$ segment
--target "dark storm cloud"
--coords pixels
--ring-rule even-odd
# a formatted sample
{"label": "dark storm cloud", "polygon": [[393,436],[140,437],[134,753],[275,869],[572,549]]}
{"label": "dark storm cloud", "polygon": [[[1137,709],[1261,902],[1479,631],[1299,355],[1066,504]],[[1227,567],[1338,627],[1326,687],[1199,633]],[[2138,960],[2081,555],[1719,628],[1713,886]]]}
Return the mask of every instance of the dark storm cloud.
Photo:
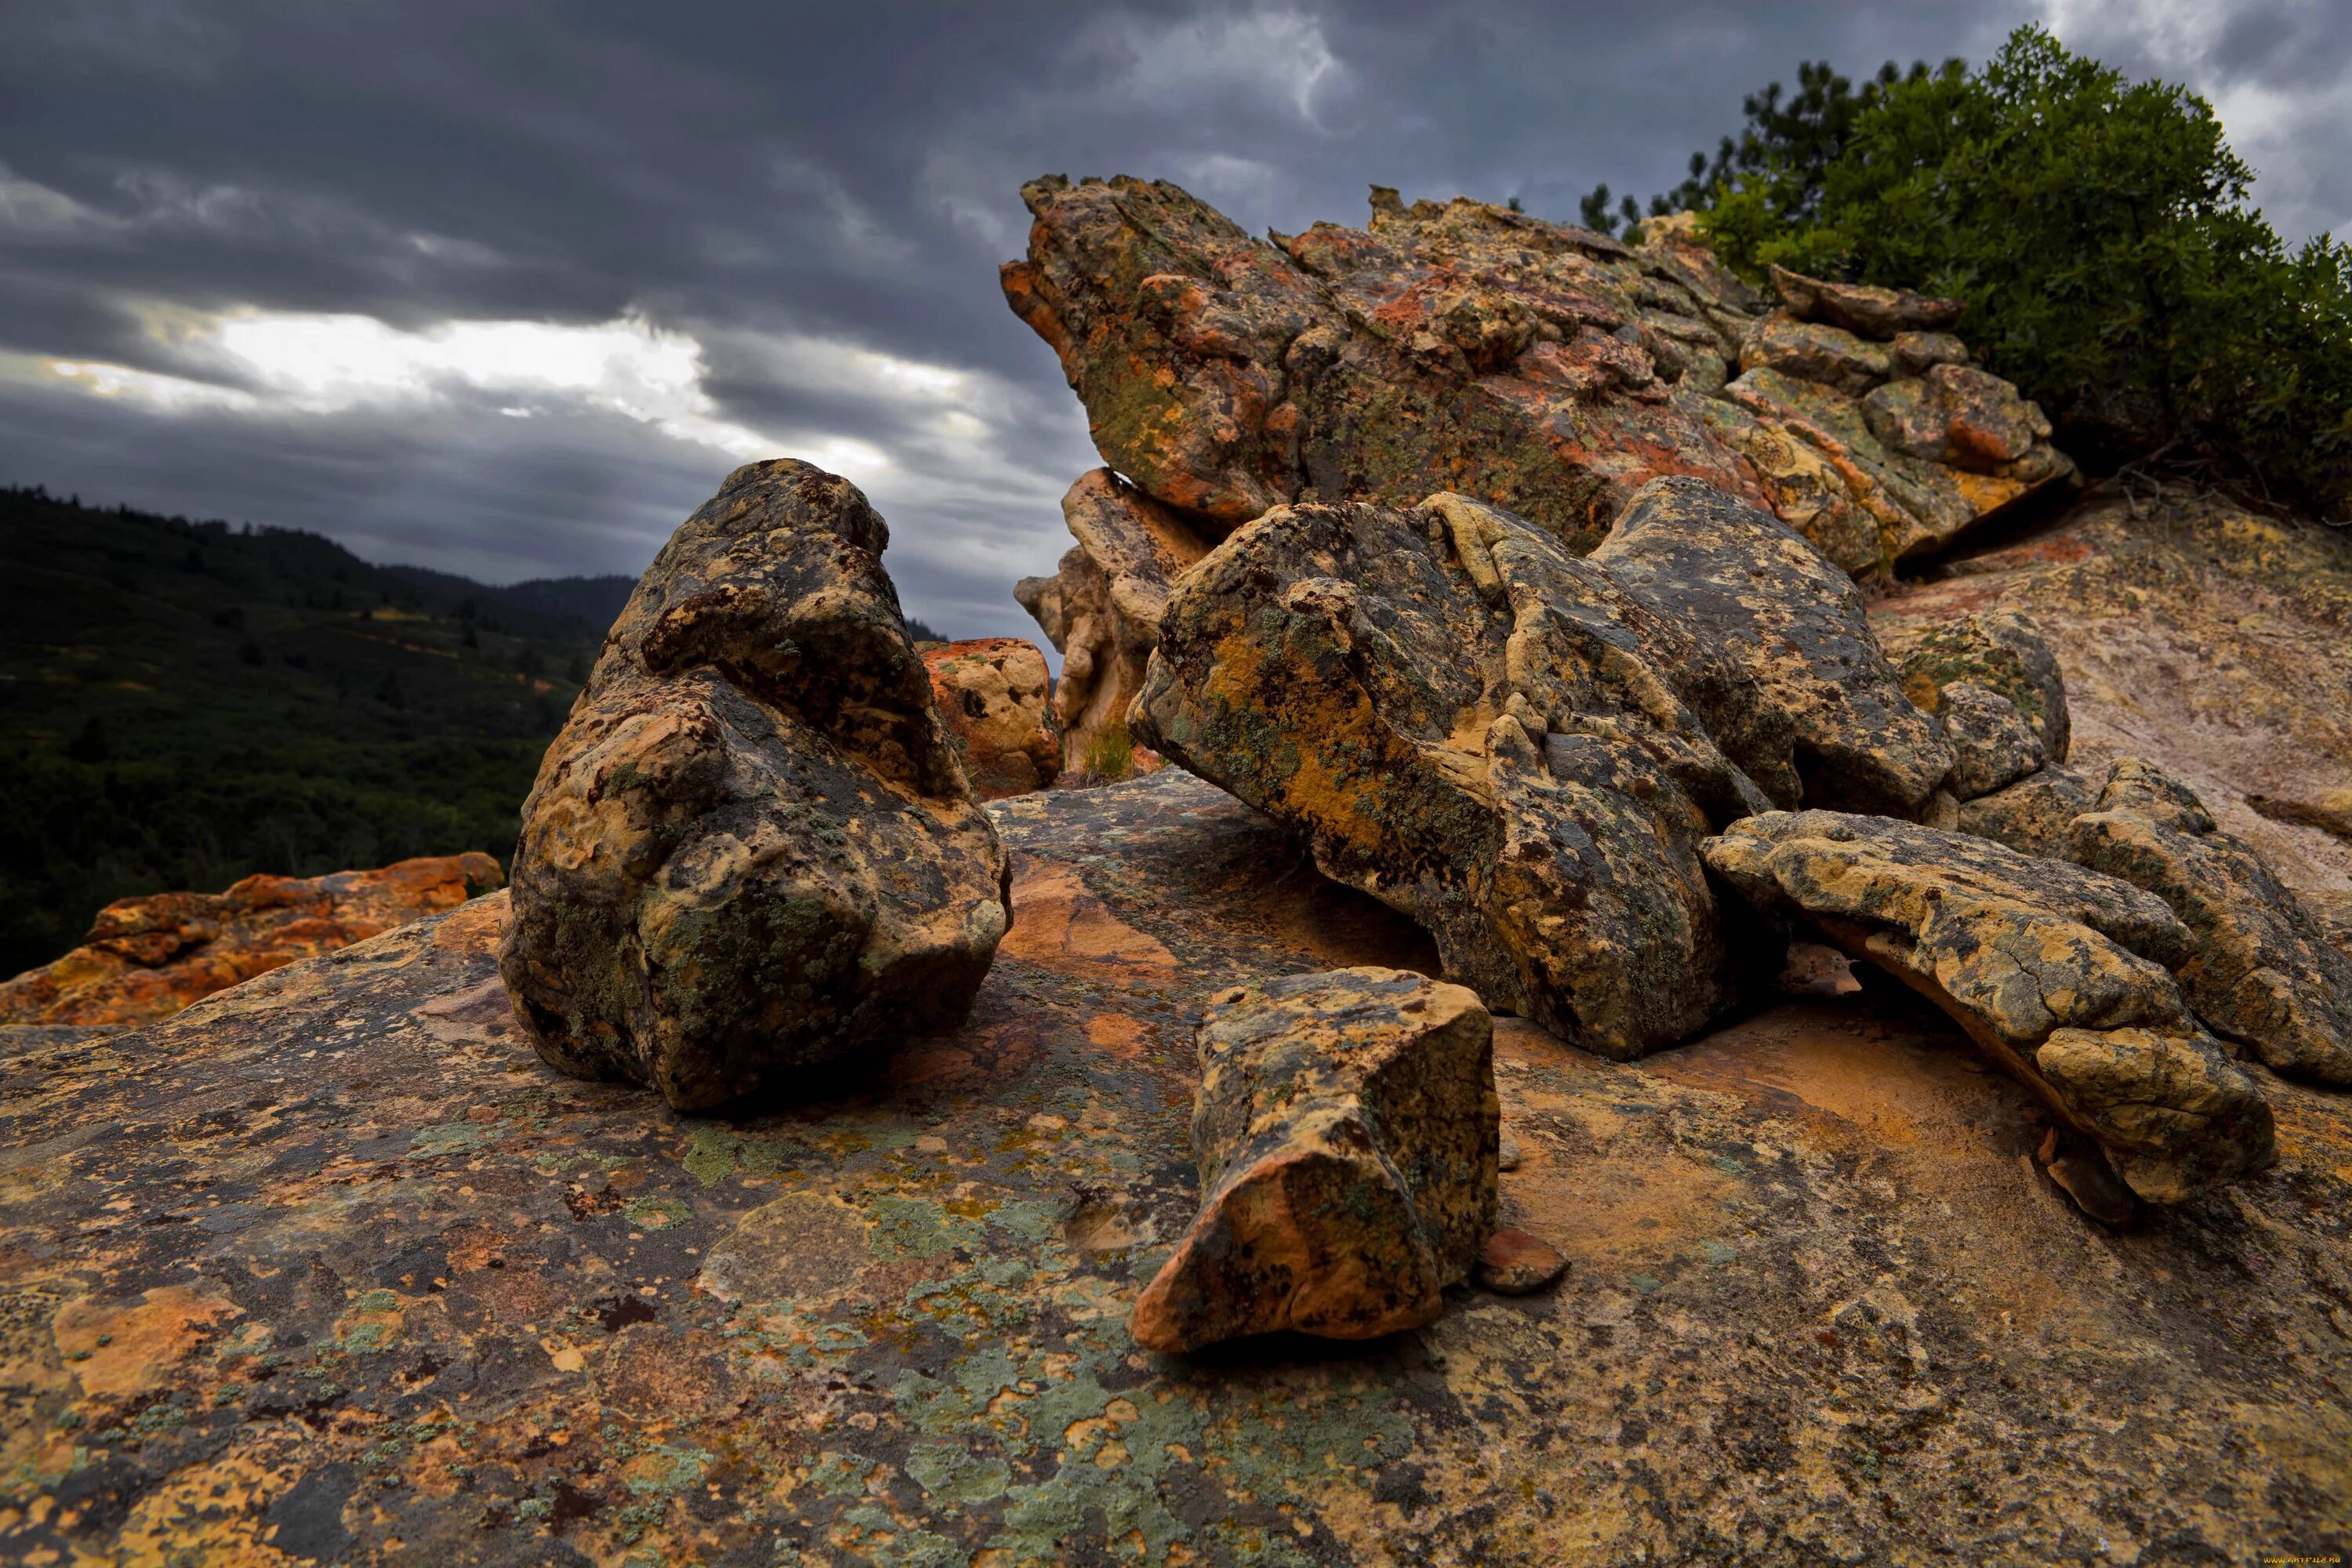
{"label": "dark storm cloud", "polygon": [[[1811,57],[1864,72],[1885,58],[1981,57],[2028,8],[1816,4],[1171,5],[384,5],[124,0],[0,9],[0,476],[181,511],[321,528],[369,553],[500,577],[638,568],[677,521],[761,443],[829,460],[867,488],[894,524],[890,565],[912,610],[957,633],[1026,632],[1009,582],[1049,566],[1066,544],[1054,500],[1093,455],[1049,353],[1003,309],[993,275],[1024,241],[1017,185],[1042,171],[1171,177],[1254,227],[1360,219],[1369,182],[1438,197],[1464,191],[1565,217],[1596,179],[1647,195],[1736,121],[1741,95]],[[2203,42],[2178,46],[2111,6],[2074,5],[2083,26],[2173,71],[2164,49],[2200,48],[2262,93],[2280,146],[2296,146],[2289,72],[2310,70],[2334,5],[2238,5]],[[527,385],[434,358],[447,322],[541,322],[593,331],[636,321],[607,379]],[[342,332],[341,381],[224,352],[219,316],[366,317],[397,331]],[[617,383],[683,339],[700,350],[700,383],[640,397]],[[52,360],[123,367],[170,381],[61,380]]]}

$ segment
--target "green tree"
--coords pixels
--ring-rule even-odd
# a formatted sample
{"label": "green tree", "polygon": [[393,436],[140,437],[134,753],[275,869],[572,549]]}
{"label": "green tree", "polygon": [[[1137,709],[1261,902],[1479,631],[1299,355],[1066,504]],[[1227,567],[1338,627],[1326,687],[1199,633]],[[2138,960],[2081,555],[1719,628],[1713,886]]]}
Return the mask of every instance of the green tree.
{"label": "green tree", "polygon": [[2352,501],[2352,251],[2324,237],[2291,253],[2249,198],[2254,172],[2231,151],[2210,103],[2174,83],[2134,82],[2028,25],[1976,71],[1955,59],[1934,70],[1885,68],[1858,91],[1821,63],[1803,67],[1799,93],[1784,100],[1774,88],[1746,100],[1748,128],[1684,185],[1652,205],[1697,206],[1704,233],[1733,267],[1757,277],[1768,265],[1962,298],[1969,308],[1962,331],[1979,359],[2038,399],[2060,424],[2060,441],[2095,468],[2159,455],[2252,495],[2326,512]]}

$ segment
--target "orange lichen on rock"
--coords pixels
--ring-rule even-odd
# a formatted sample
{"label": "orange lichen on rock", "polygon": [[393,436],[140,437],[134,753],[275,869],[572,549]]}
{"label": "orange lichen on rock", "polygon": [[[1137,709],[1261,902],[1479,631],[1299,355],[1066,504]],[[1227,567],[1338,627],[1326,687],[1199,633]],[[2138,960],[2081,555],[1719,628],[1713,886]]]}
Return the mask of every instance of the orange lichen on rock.
{"label": "orange lichen on rock", "polygon": [[259,874],[239,880],[222,894],[172,892],[116,900],[100,911],[83,944],[54,962],[0,984],[0,1024],[131,1026],[170,1016],[205,996],[299,959],[328,952],[424,916],[442,912],[504,884],[499,864],[486,853],[409,858],[380,869],[344,871],[310,879]]}
{"label": "orange lichen on rock", "polygon": [[983,638],[921,645],[940,715],[976,797],[985,801],[1051,786],[1062,769],[1062,746],[1048,710],[1049,673],[1043,655],[1033,643],[1014,638]]}

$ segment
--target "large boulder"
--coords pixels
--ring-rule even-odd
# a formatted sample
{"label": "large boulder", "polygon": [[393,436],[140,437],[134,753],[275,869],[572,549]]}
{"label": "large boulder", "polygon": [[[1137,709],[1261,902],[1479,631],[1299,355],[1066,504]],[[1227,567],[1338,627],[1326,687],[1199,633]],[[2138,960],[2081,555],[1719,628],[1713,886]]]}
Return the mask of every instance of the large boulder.
{"label": "large boulder", "polygon": [[1105,461],[1165,506],[1231,528],[1279,503],[1370,499],[1403,505],[1441,488],[1507,506],[1585,551],[1642,485],[1660,476],[1687,475],[1774,510],[1857,574],[1943,543],[1989,512],[2073,470],[2041,436],[1989,471],[1960,425],[1946,447],[1969,454],[1963,467],[1881,446],[1857,398],[1911,383],[1946,369],[1965,352],[1936,335],[1958,307],[1815,283],[1775,316],[1680,220],[1646,223],[1640,245],[1466,199],[1408,204],[1378,186],[1365,230],[1318,223],[1301,234],[1258,240],[1172,184],[1052,177],[1023,188],[1034,221],[1025,258],[1003,269],[1007,302],[1056,352]]}
{"label": "large boulder", "polygon": [[993,828],[972,797],[880,560],[888,531],[854,485],[804,463],[779,459],[740,468],[665,545],[633,595],[525,804],[501,972],[543,1058],[571,1074],[646,1082],[680,1109],[709,1107],[845,1053],[883,1048],[961,1021],[1009,921],[1008,862]]}
{"label": "large boulder", "polygon": [[1063,737],[1065,770],[1075,776],[1116,777],[1132,766],[1131,742],[1126,731],[1127,710],[1139,689],[1171,584],[1223,536],[1226,529],[1161,505],[1108,468],[1091,470],[1072,485],[1061,502],[1065,522],[1076,542],[1054,576],[1022,579],[1013,592],[1065,658],[1053,707]]}
{"label": "large boulder", "polygon": [[2282,1074],[2336,1087],[2352,1087],[2352,960],[2332,944],[2326,928],[2247,845],[2219,826],[2193,792],[2146,761],[2125,757],[2115,763],[2094,807],[2072,822],[2066,848],[2071,859],[2121,879],[2162,899],[2189,929],[2192,948],[2176,973],[2190,1005],[2205,1023]]}
{"label": "large boulder", "polygon": [[408,858],[380,869],[346,871],[306,879],[263,874],[242,879],[220,894],[170,892],[116,900],[100,910],[82,944],[58,959],[0,984],[0,1024],[130,1027],[169,1016],[208,995],[293,962],[332,951],[427,915],[442,912],[504,884],[498,861],[480,851],[457,855]]}
{"label": "large boulder", "polygon": [[1489,1006],[1534,1018],[1590,1050],[1622,1059],[1688,1036],[1741,996],[1750,950],[1726,924],[1697,857],[1699,841],[1724,824],[1771,803],[1717,746],[1674,682],[1703,657],[1696,638],[1646,607],[1532,522],[1455,495],[1437,496],[1412,510],[1364,504],[1279,508],[1236,532],[1175,585],[1132,722],[1144,742],[1307,837],[1323,872],[1412,916],[1433,934],[1449,977],[1472,986]]}
{"label": "large boulder", "polygon": [[1364,967],[1276,977],[1214,994],[1196,1034],[1201,1075],[1192,1129],[1202,1191],[1202,1213],[1137,1300],[1130,1325],[1138,1342],[1164,1352],[1187,1352],[1223,1339],[1283,1330],[1356,1341],[1425,1325],[1444,1311],[1444,1289],[1468,1278],[1496,1220],[1499,1120],[1488,1014],[1469,990],[1396,969]]}
{"label": "large boulder", "polygon": [[[1588,560],[1643,605],[1690,633],[1703,658],[1667,674],[1726,752],[1778,803],[1916,817],[1953,765],[1952,753],[1931,720],[1909,700],[1871,629],[1860,592],[1813,545],[1774,517],[1695,480],[1661,479],[1642,489]],[[1749,679],[1735,685],[1713,672],[1726,663]]]}
{"label": "large boulder", "polygon": [[2054,651],[2038,627],[2021,615],[1995,609],[1969,615],[1920,631],[1907,640],[1899,658],[1903,689],[1916,706],[1939,717],[1956,753],[1953,791],[1964,802],[2004,788],[2042,768],[2064,763],[2071,748],[2071,729],[2064,682]]}
{"label": "large boulder", "polygon": [[920,645],[919,650],[930,679],[937,706],[976,797],[986,801],[1051,786],[1062,768],[1062,743],[1049,715],[1050,672],[1041,651],[1029,642],[1013,638],[982,638]]}
{"label": "large boulder", "polygon": [[2064,1123],[2097,1142],[2132,1191],[2149,1202],[2177,1203],[2274,1159],[2272,1114],[2260,1090],[2192,1017],[2168,972],[2190,954],[2191,935],[2159,900],[2124,882],[2067,863],[2025,856],[1982,839],[1880,818],[1811,811],[1767,814],[1736,824],[1705,847],[1707,865],[1760,908],[1801,919],[1853,958],[1876,965],[1946,1010],[1994,1061],[2035,1091]]}

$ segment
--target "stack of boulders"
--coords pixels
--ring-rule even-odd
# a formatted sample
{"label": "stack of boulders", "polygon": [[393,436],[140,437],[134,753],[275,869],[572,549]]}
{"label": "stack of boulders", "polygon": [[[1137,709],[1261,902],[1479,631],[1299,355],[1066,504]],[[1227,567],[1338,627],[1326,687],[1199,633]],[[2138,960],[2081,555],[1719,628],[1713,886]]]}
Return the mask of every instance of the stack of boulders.
{"label": "stack of boulders", "polygon": [[242,879],[222,893],[168,892],[117,900],[102,909],[81,945],[47,964],[0,983],[0,1025],[130,1028],[173,1016],[206,996],[292,963],[341,948],[500,888],[505,879],[496,859],[482,852],[411,858],[374,870],[350,870],[308,879],[263,874]]}
{"label": "stack of boulders", "polygon": [[1278,504],[1367,499],[1407,505],[1443,489],[1507,507],[1583,554],[1649,479],[1685,474],[1778,515],[1849,574],[1880,574],[2073,474],[2040,411],[2006,383],[1972,366],[1952,327],[1958,304],[1775,273],[1778,308],[1719,264],[1685,218],[1652,220],[1638,245],[1470,200],[1406,205],[1377,187],[1367,230],[1325,225],[1257,240],[1174,184],[1054,178],[1024,187],[1034,221],[1027,258],[1003,269],[1007,301],[1055,350],[1108,468],[1081,478],[1063,507],[1076,542],[1054,578],[1027,580],[1016,591],[1066,659],[1058,710],[1072,765],[1119,722],[1150,652],[1157,606],[1173,578],[1235,528]]}
{"label": "stack of boulders", "polygon": [[[1488,1010],[1519,1014],[1582,1048],[1622,1061],[1688,1039],[1771,989],[1799,936],[1935,1005],[2046,1108],[2045,1164],[2088,1213],[2121,1224],[2143,1203],[2183,1203],[2276,1158],[2263,1082],[2225,1040],[2282,1074],[2352,1084],[2352,974],[2313,916],[2177,782],[2127,759],[2096,783],[2070,766],[2065,691],[2053,651],[2024,620],[1983,613],[1883,648],[1856,584],[2072,472],[2034,406],[1967,363],[1953,303],[1776,273],[1777,310],[1717,266],[1682,224],[1655,223],[1639,247],[1470,202],[1407,207],[1378,192],[1372,227],[1254,241],[1171,185],[1033,183],[1031,259],[1005,269],[1007,296],[1060,354],[1107,459],[1064,503],[1077,549],[1017,592],[1066,657],[1045,735],[1042,675],[998,646],[915,649],[878,561],[887,531],[846,482],[793,462],[746,468],[671,541],[626,610],[528,806],[503,972],[543,1055],[567,1070],[635,1078],[695,1108],[961,1019],[1012,915],[1003,852],[973,795],[1167,758],[1295,831],[1324,874],[1407,913],[1433,937],[1444,981],[1386,969],[1279,976],[1211,997],[1197,1035],[1201,1214],[1138,1300],[1136,1338],[1167,1352],[1280,1328],[1355,1339],[1430,1321],[1451,1285],[1528,1289],[1558,1271],[1540,1241],[1495,1231],[1500,1155]],[[951,739],[942,702],[997,737]]]}

